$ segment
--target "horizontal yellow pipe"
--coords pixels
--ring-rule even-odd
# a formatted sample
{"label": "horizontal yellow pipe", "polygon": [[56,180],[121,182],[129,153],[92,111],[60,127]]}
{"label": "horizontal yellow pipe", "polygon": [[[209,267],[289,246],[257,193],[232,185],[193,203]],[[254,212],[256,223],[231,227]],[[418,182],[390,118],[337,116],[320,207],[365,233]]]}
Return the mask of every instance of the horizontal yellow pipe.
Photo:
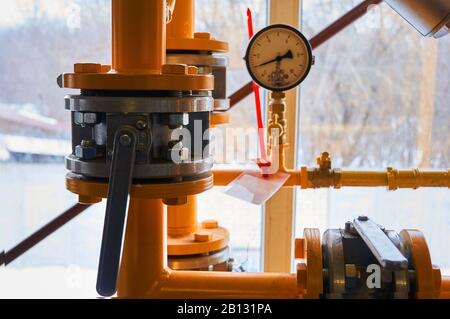
{"label": "horizontal yellow pipe", "polygon": [[450,171],[421,171],[417,169],[407,170],[399,170],[389,169],[384,172],[360,171],[341,171],[340,184],[342,186],[370,186],[374,187],[379,186],[387,186],[391,189],[404,188],[435,187],[450,187]]}
{"label": "horizontal yellow pipe", "polygon": [[[183,299],[208,298],[212,299],[231,298],[253,298],[257,299],[292,298],[302,298],[305,287],[298,282],[296,274],[274,273],[242,273],[191,271],[173,271],[167,267],[167,246],[166,242],[167,230],[166,217],[161,200],[148,200],[131,198],[121,268],[118,285],[118,297],[123,298],[172,298]],[[439,298],[450,298],[450,277],[443,276],[441,285]]]}
{"label": "horizontal yellow pipe", "polygon": [[296,274],[272,273],[244,273],[222,272],[190,271],[170,271],[168,275],[160,284],[156,290],[150,291],[147,297],[170,298],[204,298],[220,299],[227,298],[237,298],[274,299],[278,298],[289,299],[301,297],[298,288]]}
{"label": "horizontal yellow pipe", "polygon": [[[402,170],[372,171],[329,170],[325,176],[317,169],[305,168],[300,171],[287,171],[291,176],[283,186],[302,186],[302,188],[308,188],[331,187],[337,188],[344,187],[387,187],[392,190],[399,188],[441,187],[450,187],[450,171],[420,171],[416,169],[408,170]],[[214,186],[226,186],[245,171],[239,170],[213,170],[214,182]]]}
{"label": "horizontal yellow pipe", "polygon": [[132,197],[130,201],[122,260],[118,282],[118,298],[125,298],[261,298],[301,298],[299,291],[303,291],[304,287],[297,285],[296,274],[272,273],[241,273],[219,272],[173,271],[167,267],[167,224],[166,215],[161,200],[152,200],[138,199]]}

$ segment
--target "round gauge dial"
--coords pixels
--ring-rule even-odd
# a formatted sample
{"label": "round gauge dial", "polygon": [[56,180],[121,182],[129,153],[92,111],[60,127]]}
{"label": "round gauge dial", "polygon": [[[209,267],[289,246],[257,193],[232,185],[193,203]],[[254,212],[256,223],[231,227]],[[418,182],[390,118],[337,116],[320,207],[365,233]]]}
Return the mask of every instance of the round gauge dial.
{"label": "round gauge dial", "polygon": [[266,27],[253,36],[248,46],[245,58],[248,70],[253,80],[261,86],[269,90],[276,91],[284,91],[295,87],[301,83],[307,76],[313,63],[313,58],[310,44],[303,34],[296,29],[287,25],[278,24]]}

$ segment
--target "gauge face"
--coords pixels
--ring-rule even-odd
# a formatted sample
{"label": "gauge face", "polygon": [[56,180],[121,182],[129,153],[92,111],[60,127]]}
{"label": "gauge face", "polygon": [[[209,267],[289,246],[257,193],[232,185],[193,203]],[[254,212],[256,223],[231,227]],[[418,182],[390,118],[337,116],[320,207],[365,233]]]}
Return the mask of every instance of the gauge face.
{"label": "gauge face", "polygon": [[301,83],[309,73],[313,60],[310,44],[303,34],[296,29],[287,25],[278,24],[267,27],[258,32],[251,40],[247,50],[245,58],[248,70],[254,81],[264,88],[274,91],[284,91],[295,87]]}

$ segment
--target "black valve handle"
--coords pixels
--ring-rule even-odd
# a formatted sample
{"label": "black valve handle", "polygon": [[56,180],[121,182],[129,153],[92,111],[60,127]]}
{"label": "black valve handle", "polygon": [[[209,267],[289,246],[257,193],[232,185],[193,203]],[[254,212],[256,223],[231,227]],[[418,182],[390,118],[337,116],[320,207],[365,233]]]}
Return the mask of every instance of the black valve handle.
{"label": "black valve handle", "polygon": [[137,136],[132,128],[123,127],[116,132],[114,140],[112,160],[109,179],[108,193],[101,247],[99,262],[96,288],[98,293],[103,296],[112,296],[116,291],[116,285],[122,248],[122,242],[126,217],[129,190],[131,185],[135,158],[135,153],[137,141]]}

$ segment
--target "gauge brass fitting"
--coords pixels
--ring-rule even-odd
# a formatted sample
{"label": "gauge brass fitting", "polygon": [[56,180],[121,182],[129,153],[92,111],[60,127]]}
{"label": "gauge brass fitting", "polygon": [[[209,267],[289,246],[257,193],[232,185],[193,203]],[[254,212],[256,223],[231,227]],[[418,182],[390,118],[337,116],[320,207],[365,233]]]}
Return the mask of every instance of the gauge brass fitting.
{"label": "gauge brass fitting", "polygon": [[286,144],[287,121],[285,113],[286,111],[286,101],[284,92],[272,92],[271,97],[268,108],[269,116],[268,127],[269,145],[272,145],[272,138],[271,134],[273,129],[277,129],[279,133],[278,134],[278,145],[282,145]]}

